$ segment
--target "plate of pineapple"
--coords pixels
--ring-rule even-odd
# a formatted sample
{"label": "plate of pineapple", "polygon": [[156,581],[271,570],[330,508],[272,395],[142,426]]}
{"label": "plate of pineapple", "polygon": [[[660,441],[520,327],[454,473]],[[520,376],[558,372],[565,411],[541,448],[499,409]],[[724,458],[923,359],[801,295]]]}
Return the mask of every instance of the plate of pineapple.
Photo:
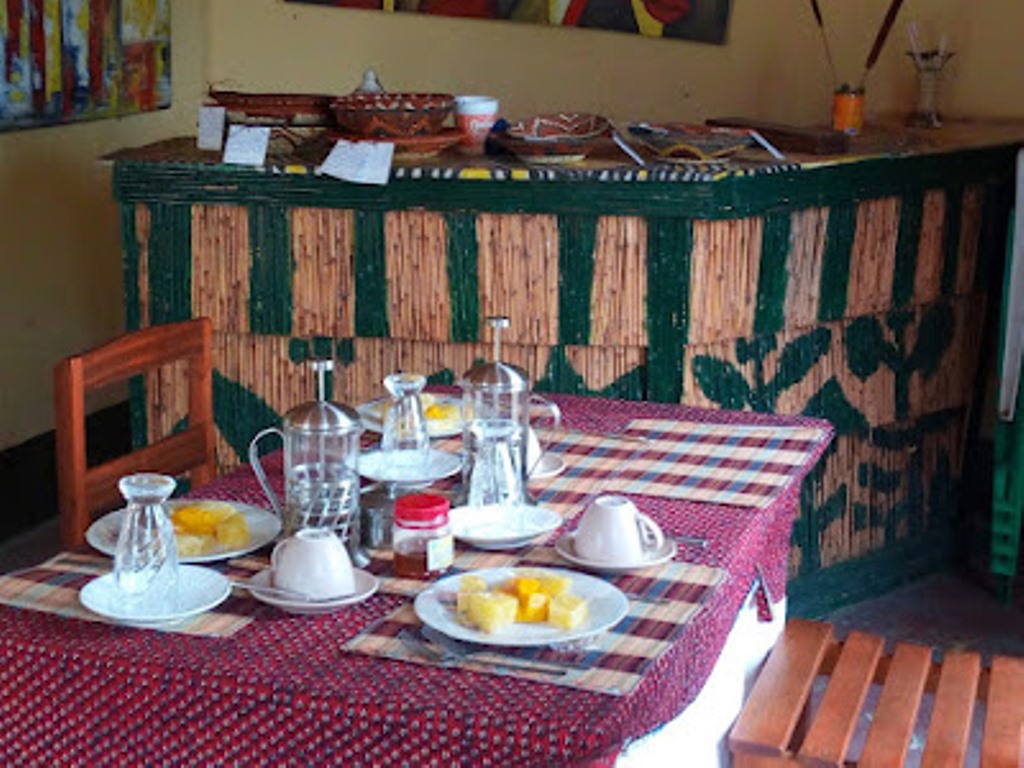
{"label": "plate of pineapple", "polygon": [[602,579],[563,569],[533,568],[495,568],[477,570],[444,578],[417,596],[413,605],[417,616],[427,625],[451,637],[470,642],[502,646],[539,646],[570,641],[596,634],[613,627],[627,615],[629,606],[626,596],[617,588]]}
{"label": "plate of pineapple", "polygon": [[[420,397],[429,434],[432,438],[456,436],[461,434],[463,426],[460,397],[456,396],[426,393],[422,393]],[[358,405],[356,408],[365,429],[380,433],[385,415],[391,401],[387,398],[381,398]]]}
{"label": "plate of pineapple", "polygon": [[[280,531],[280,520],[275,514],[261,508],[235,501],[180,499],[167,502],[175,534],[180,563],[197,563],[214,561],[238,556],[257,549],[273,541]],[[96,520],[86,532],[86,540],[95,549],[110,556],[114,554],[124,512],[121,508]]]}

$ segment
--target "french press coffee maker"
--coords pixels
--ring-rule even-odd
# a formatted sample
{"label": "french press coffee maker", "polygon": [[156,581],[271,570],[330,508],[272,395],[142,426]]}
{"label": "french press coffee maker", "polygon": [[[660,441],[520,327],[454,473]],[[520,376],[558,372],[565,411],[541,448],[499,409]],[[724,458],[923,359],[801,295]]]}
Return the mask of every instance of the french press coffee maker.
{"label": "french press coffee maker", "polygon": [[487,322],[493,330],[493,361],[479,364],[467,371],[459,383],[462,390],[464,459],[463,476],[467,507],[495,506],[512,508],[533,502],[526,491],[531,464],[540,456],[528,456],[528,444],[532,435],[531,417],[540,411],[547,412],[556,428],[560,421],[560,413],[557,405],[531,393],[529,380],[525,372],[513,365],[501,361],[501,331],[510,325],[508,317],[490,317]]}
{"label": "french press coffee maker", "polygon": [[[281,429],[273,427],[260,431],[250,443],[249,458],[255,474],[274,510],[282,520],[283,535],[287,537],[303,528],[331,528],[345,541],[351,526],[358,525],[359,491],[360,481],[358,471],[359,443],[362,427],[358,413],[353,408],[327,401],[325,395],[325,374],[334,367],[332,360],[314,360],[312,366],[317,375],[317,400],[300,405],[288,411],[283,418]],[[283,506],[271,486],[260,462],[257,448],[260,439],[272,434],[280,435],[284,445],[284,502]],[[351,546],[358,543],[358,531],[353,531]]]}

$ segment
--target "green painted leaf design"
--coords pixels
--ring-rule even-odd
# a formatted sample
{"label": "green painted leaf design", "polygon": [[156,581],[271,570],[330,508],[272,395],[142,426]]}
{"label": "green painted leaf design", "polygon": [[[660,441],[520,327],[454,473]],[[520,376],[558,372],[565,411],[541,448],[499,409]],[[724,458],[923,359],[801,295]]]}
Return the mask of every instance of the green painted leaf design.
{"label": "green painted leaf design", "polygon": [[743,409],[750,403],[752,394],[749,386],[740,372],[730,364],[716,358],[700,355],[693,359],[693,372],[702,392],[710,399],[723,408],[730,409]]}
{"label": "green painted leaf design", "polygon": [[866,417],[852,405],[846,397],[838,381],[832,376],[808,402],[803,411],[804,415],[813,416],[824,418],[831,422],[837,433],[841,435],[865,432],[870,428]]}
{"label": "green painted leaf design", "polygon": [[777,360],[777,373],[772,383],[772,387],[776,392],[780,392],[802,381],[814,366],[830,349],[832,332],[826,327],[819,327],[785,345]]}
{"label": "green painted leaf design", "polygon": [[248,462],[248,448],[250,440],[260,429],[280,424],[280,415],[259,396],[235,382],[225,377],[215,370],[213,374],[213,395],[217,426],[222,436],[240,460],[244,462]]}
{"label": "green painted leaf design", "polygon": [[945,303],[931,306],[922,317],[917,334],[917,342],[908,361],[912,370],[919,370],[926,377],[931,376],[938,367],[952,340],[956,323],[953,309]]}
{"label": "green painted leaf design", "polygon": [[886,345],[883,329],[880,322],[873,316],[863,316],[854,319],[846,329],[846,344],[847,364],[852,373],[862,380],[869,378],[877,371],[885,355]]}

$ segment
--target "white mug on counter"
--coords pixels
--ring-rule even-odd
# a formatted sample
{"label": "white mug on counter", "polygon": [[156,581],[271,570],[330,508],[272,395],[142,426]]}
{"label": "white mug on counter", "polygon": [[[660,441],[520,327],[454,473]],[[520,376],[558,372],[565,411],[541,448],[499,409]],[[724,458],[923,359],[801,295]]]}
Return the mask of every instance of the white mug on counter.
{"label": "white mug on counter", "polygon": [[330,529],[318,528],[308,528],[297,531],[294,535],[279,542],[272,551],[271,558],[273,586],[301,594],[311,598],[324,599],[344,596],[355,593],[355,586],[353,566],[345,545]]}
{"label": "white mug on counter", "polygon": [[618,566],[641,565],[663,546],[664,535],[660,527],[648,516],[640,512],[632,501],[622,496],[608,495],[599,497],[590,503],[582,516],[574,536],[574,548],[578,557],[588,561]]}

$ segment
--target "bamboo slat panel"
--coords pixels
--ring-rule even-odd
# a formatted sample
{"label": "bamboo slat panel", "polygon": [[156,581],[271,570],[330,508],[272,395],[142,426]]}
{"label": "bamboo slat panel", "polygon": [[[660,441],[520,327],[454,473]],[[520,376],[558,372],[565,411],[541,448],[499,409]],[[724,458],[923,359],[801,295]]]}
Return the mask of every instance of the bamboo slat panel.
{"label": "bamboo slat panel", "polygon": [[191,298],[193,316],[209,316],[215,329],[228,332],[245,333],[249,331],[250,272],[249,217],[245,206],[219,205],[193,205],[191,218],[192,270]]}
{"label": "bamboo slat panel", "polygon": [[623,217],[605,216],[598,219],[594,258],[594,271],[590,310],[591,319],[590,344],[595,346],[628,347],[647,346],[646,319],[647,273],[647,229],[645,220],[638,217]]}
{"label": "bamboo slat panel", "polygon": [[817,320],[823,258],[828,224],[829,212],[827,208],[811,208],[792,213],[791,220],[790,251],[786,266],[788,274],[784,308],[785,326],[789,328],[805,328],[816,324]]}
{"label": "bamboo slat panel", "polygon": [[922,207],[921,225],[914,288],[914,303],[926,303],[934,300],[941,295],[941,281],[944,263],[944,250],[943,246],[945,234],[946,195],[943,190],[929,190],[924,196]]}
{"label": "bamboo slat panel", "polygon": [[354,293],[353,236],[353,210],[309,208],[296,208],[291,210],[292,251],[295,268],[293,279],[293,334],[300,336],[349,337],[354,335]]}
{"label": "bamboo slat panel", "polygon": [[955,287],[955,293],[961,295],[973,292],[978,263],[982,217],[984,206],[984,187],[980,185],[972,185],[965,188],[962,198],[962,211],[958,263]]}
{"label": "bamboo slat panel", "polygon": [[566,358],[576,373],[580,375],[589,390],[602,391],[624,376],[633,372],[639,367],[645,365],[647,356],[645,347],[579,346],[567,346],[565,350]]}
{"label": "bamboo slat panel", "polygon": [[761,252],[762,219],[757,218],[719,221],[694,221],[689,298],[689,341],[696,344],[751,335],[754,326]]}
{"label": "bamboo slat panel", "polygon": [[477,218],[477,229],[479,268],[479,293],[481,316],[508,315],[512,325],[502,336],[515,344],[556,344],[558,339],[558,291],[559,235],[557,217],[553,215],[515,215],[480,213]]}
{"label": "bamboo slat panel", "polygon": [[847,314],[851,316],[879,312],[891,306],[896,247],[900,221],[900,198],[884,198],[862,202],[858,206],[856,228],[850,258],[850,267],[847,298]]}
{"label": "bamboo slat panel", "polygon": [[140,319],[140,327],[147,327],[150,323],[150,312],[151,294],[149,288],[149,247],[152,225],[152,214],[148,205],[140,203],[134,206],[135,224],[138,252],[138,288]]}
{"label": "bamboo slat panel", "polygon": [[443,341],[448,340],[451,317],[451,306],[447,268],[447,228],[443,214],[421,210],[388,212],[385,216],[385,240],[390,329],[390,337],[397,338]]}
{"label": "bamboo slat panel", "polygon": [[[953,336],[935,371],[928,375],[920,370],[911,380],[909,397],[911,415],[930,413],[951,408],[969,406],[975,398],[976,374],[981,358],[986,299],[983,294],[954,297],[950,304],[955,320]],[[912,335],[911,344],[921,343],[922,339]],[[918,314],[926,311],[927,307],[918,307]]]}
{"label": "bamboo slat panel", "polygon": [[146,373],[143,377],[147,394],[147,442],[154,442],[172,434],[176,424],[188,416],[188,394],[187,361],[178,361]]}

